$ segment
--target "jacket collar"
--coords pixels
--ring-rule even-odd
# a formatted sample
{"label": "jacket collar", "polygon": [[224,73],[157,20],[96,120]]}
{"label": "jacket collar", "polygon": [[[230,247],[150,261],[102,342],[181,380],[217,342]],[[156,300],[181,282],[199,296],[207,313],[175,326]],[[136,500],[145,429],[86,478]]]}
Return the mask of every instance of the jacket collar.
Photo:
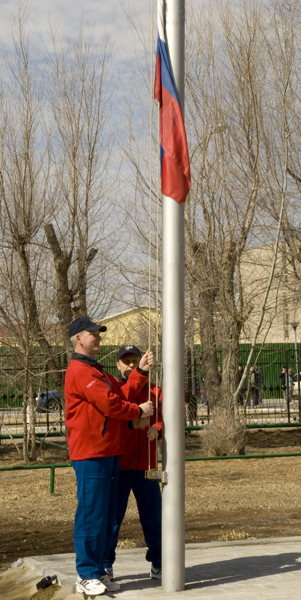
{"label": "jacket collar", "polygon": [[85,364],[87,364],[91,366],[96,366],[102,368],[100,369],[104,369],[105,368],[96,361],[96,360],[91,358],[86,355],[80,353],[74,352],[73,353],[71,359],[74,360],[76,360]]}
{"label": "jacket collar", "polygon": [[125,379],[121,374],[119,374],[118,379],[118,381],[123,383],[127,381],[126,377]]}
{"label": "jacket collar", "polygon": [[[119,374],[118,378],[117,378],[119,382],[123,383],[127,382],[127,379],[125,378],[120,374]],[[145,383],[142,389],[146,388],[147,386],[148,388],[148,383]]]}

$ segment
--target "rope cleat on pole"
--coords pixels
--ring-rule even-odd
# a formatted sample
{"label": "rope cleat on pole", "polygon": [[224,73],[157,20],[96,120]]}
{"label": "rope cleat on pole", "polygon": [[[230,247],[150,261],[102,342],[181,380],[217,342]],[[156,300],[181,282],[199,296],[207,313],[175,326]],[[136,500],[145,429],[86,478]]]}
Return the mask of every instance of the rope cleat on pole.
{"label": "rope cleat on pole", "polygon": [[165,471],[163,471],[155,469],[150,469],[145,471],[145,478],[151,480],[158,480],[162,482],[160,483],[167,484],[168,482],[168,473]]}

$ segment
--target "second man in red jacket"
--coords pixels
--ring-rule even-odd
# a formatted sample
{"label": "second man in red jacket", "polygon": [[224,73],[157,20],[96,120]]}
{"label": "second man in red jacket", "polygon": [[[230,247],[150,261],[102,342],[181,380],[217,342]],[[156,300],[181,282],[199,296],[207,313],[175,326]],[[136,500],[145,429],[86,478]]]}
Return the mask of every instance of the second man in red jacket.
{"label": "second man in red jacket", "polygon": [[[147,549],[146,560],[151,562],[150,577],[154,579],[161,579],[161,493],[158,481],[145,479],[145,472],[149,467],[156,468],[156,438],[160,439],[162,431],[162,390],[151,384],[150,394],[154,407],[156,403],[156,396],[158,396],[158,409],[157,422],[155,413],[150,419],[149,426],[144,429],[134,427],[139,424],[134,421],[129,425],[124,422],[124,432],[125,452],[121,455],[119,464],[118,503],[116,520],[111,544],[107,551],[104,566],[109,578],[113,580],[113,566],[120,527],[124,518],[131,489],[133,492],[136,500]],[[138,366],[141,358],[141,352],[137,347],[130,345],[121,347],[117,356],[117,366],[120,372],[118,380],[122,386],[122,390],[127,400],[127,380],[132,371]],[[148,399],[148,384],[146,384],[137,395],[135,399],[130,401],[138,405],[145,403]],[[149,423],[147,418],[145,425]]]}

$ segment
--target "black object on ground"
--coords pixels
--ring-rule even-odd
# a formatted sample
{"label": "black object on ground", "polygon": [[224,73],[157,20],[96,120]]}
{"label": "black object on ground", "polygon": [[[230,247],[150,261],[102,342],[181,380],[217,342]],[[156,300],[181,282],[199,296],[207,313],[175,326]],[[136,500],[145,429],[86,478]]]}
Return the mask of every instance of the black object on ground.
{"label": "black object on ground", "polygon": [[44,589],[52,585],[52,584],[56,579],[56,583],[58,582],[57,577],[56,575],[52,576],[48,576],[44,577],[41,581],[36,584],[37,590],[42,589]]}

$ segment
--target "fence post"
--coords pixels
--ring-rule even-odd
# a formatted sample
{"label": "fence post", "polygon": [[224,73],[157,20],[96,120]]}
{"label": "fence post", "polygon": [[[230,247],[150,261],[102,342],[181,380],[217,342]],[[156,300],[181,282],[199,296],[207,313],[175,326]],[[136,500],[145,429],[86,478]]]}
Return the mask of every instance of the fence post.
{"label": "fence post", "polygon": [[290,423],[290,404],[289,385],[289,367],[288,354],[288,350],[286,350],[286,381],[284,378],[284,380],[286,383],[286,397],[288,416],[288,423]]}
{"label": "fence post", "polygon": [[51,495],[54,491],[55,472],[55,467],[51,467],[50,470],[50,493]]}
{"label": "fence post", "polygon": [[48,400],[49,383],[48,368],[48,362],[46,362],[46,375],[45,379],[46,393],[46,418],[47,426],[46,424],[47,430],[47,434],[49,431],[49,419]]}
{"label": "fence post", "polygon": [[299,351],[297,347],[296,351],[297,361],[296,367],[297,365],[297,375],[298,393],[298,401],[299,419],[299,424],[301,421],[301,407],[300,388],[300,368]]}

